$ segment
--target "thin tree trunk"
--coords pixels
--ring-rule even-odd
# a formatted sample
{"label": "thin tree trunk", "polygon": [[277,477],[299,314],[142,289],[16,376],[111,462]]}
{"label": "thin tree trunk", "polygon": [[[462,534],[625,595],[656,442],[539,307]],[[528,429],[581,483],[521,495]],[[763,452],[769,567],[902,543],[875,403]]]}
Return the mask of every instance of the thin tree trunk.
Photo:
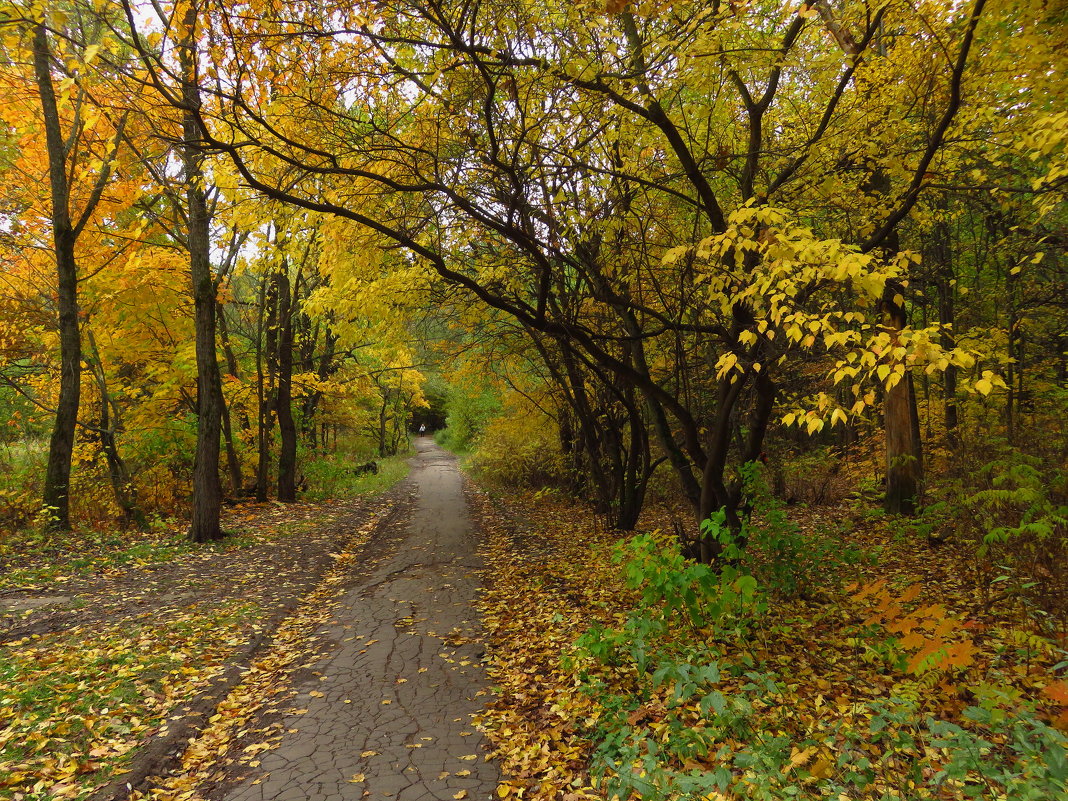
{"label": "thin tree trunk", "polygon": [[33,51],[35,74],[44,119],[49,169],[52,212],[52,231],[57,273],[57,304],[61,370],[59,396],[54,424],[51,436],[42,502],[47,514],[49,527],[56,530],[70,530],[69,498],[71,465],[80,400],[81,350],[77,297],[77,266],[75,256],[76,232],[70,216],[70,199],[66,168],[66,150],[60,125],[60,119],[50,69],[51,55],[44,22],[34,28]]}
{"label": "thin tree trunk", "polygon": [[[318,427],[315,421],[315,413],[322,396],[322,392],[314,391],[308,394],[304,401],[302,411],[302,421],[312,445],[325,451],[328,445],[324,425],[321,438],[316,436]],[[316,374],[320,382],[324,382],[329,376],[333,369],[333,359],[336,347],[337,337],[327,328],[324,334],[324,348],[317,365]]]}
{"label": "thin tree trunk", "polygon": [[276,292],[278,307],[277,363],[278,367],[276,400],[275,405],[280,435],[280,448],[278,466],[278,500],[285,502],[296,501],[296,475],[297,431],[292,408],[293,340],[293,313],[297,302],[284,262],[276,274]]}
{"label": "thin tree trunk", "polygon": [[240,460],[234,442],[230,409],[225,400],[225,396],[220,395],[219,401],[221,412],[221,419],[223,439],[225,446],[232,495],[236,497],[241,493],[243,481]]}
{"label": "thin tree trunk", "polygon": [[388,408],[388,395],[386,389],[380,388],[382,395],[382,399],[381,406],[379,410],[377,431],[378,447],[378,455],[383,458],[391,454],[387,453],[386,434],[386,428]]}
{"label": "thin tree trunk", "polygon": [[92,332],[87,329],[87,339],[94,357],[91,364],[99,394],[100,410],[98,423],[101,446],[109,469],[109,474],[116,500],[122,512],[122,523],[124,527],[132,524],[141,529],[147,529],[147,521],[138,503],[136,489],[125,463],[118,451],[116,433],[119,427],[118,415],[112,422],[111,413],[112,400],[109,393],[103,364]]}
{"label": "thin tree trunk", "polygon": [[263,502],[267,500],[273,423],[272,407],[274,399],[272,373],[273,358],[270,353],[273,345],[273,302],[265,282],[261,287],[259,309],[259,318],[256,349],[258,417],[257,438],[257,467],[255,496],[258,501]]}
{"label": "thin tree trunk", "polygon": [[[235,497],[240,496],[243,488],[243,478],[240,458],[235,443],[233,434],[231,409],[223,394],[220,400],[220,405],[222,412],[222,427],[230,478],[231,492]],[[221,303],[216,304],[216,318],[220,342],[226,361],[228,374],[235,379],[240,379],[237,360],[231,344],[224,310]],[[247,415],[241,413],[239,423],[242,431],[247,431],[250,427]]]}
{"label": "thin tree trunk", "polygon": [[[956,346],[955,335],[952,329],[955,321],[954,286],[955,272],[951,247],[951,234],[948,224],[941,219],[934,227],[930,249],[934,268],[936,272],[936,285],[938,296],[938,320],[940,327],[939,345],[947,351]],[[958,374],[956,365],[949,364],[942,372],[943,415],[947,443],[951,449],[959,445],[958,429],[957,384]],[[944,195],[938,208],[943,214],[949,211]]]}
{"label": "thin tree trunk", "polygon": [[[955,365],[949,364],[943,372],[943,391],[944,419],[947,441],[952,449],[959,445],[958,425],[957,388],[958,373]],[[952,349],[956,344],[952,326],[954,322],[954,309],[952,280],[951,276],[944,276],[938,281],[939,303],[939,321],[942,326],[940,337],[940,345],[946,350]]]}

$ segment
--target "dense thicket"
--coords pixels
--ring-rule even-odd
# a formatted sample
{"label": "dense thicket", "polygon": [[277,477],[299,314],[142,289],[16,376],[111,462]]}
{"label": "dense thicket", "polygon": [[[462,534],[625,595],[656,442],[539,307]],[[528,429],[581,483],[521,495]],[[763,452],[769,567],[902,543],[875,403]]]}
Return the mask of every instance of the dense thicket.
{"label": "dense thicket", "polygon": [[[915,513],[931,485],[931,448],[945,446],[956,461],[992,438],[1019,446],[1063,412],[1066,365],[1063,70],[1052,69],[1065,45],[1062,12],[1040,2],[902,3],[525,3],[216,3],[207,1],[145,8],[9,7],[4,11],[5,170],[13,179],[4,198],[6,405],[30,445],[55,410],[56,432],[79,424],[80,456],[54,436],[43,496],[57,526],[69,525],[62,467],[106,455],[120,507],[161,503],[147,487],[162,448],[178,494],[194,470],[194,536],[216,537],[220,436],[231,493],[242,492],[254,458],[254,494],[267,498],[277,429],[278,497],[291,501],[300,482],[298,442],[321,447],[331,425],[361,431],[381,455],[396,451],[413,409],[423,403],[417,366],[456,353],[445,379],[480,373],[479,389],[453,390],[457,399],[491,392],[497,414],[537,413],[552,431],[553,476],[627,529],[634,525],[654,476],[664,473],[693,512],[683,531],[704,561],[720,549],[695,525],[719,511],[737,532],[749,508],[742,468],[784,450],[857,441],[885,448],[885,505],[889,511]],[[74,353],[92,334],[96,355],[80,381],[97,389],[80,411],[70,383]],[[1063,457],[1063,439],[1045,437],[1038,448],[1048,465]],[[194,465],[182,464],[185,438],[201,432]]]}

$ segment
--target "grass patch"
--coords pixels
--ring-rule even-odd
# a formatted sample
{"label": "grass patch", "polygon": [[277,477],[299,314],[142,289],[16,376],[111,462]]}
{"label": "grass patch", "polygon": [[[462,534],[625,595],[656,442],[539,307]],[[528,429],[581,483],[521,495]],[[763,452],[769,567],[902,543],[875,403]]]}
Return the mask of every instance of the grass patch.
{"label": "grass patch", "polygon": [[[244,505],[224,512],[223,525],[227,535],[222,541],[200,544],[189,542],[185,527],[172,519],[161,519],[148,530],[50,532],[38,529],[28,529],[12,532],[0,532],[0,592],[39,591],[76,578],[163,564],[197,554],[220,553],[249,548],[309,532],[328,521],[334,511],[303,504],[277,506],[270,503]],[[385,461],[379,475],[360,477],[352,495],[371,494],[387,489],[406,475],[407,465],[400,458]]]}
{"label": "grass patch", "polygon": [[234,601],[214,609],[191,608],[159,621],[75,629],[13,643],[0,650],[0,798],[45,799],[83,797],[125,764],[128,753],[151,731],[160,726],[177,703],[191,696],[215,674],[235,647],[246,641],[245,626],[262,613],[255,605]]}
{"label": "grass patch", "polygon": [[31,529],[3,533],[0,537],[0,565],[6,568],[0,578],[0,590],[34,590],[79,576],[116,569],[166,562],[188,553],[196,546],[186,540],[184,532],[159,527],[149,531],[102,531],[49,532]]}
{"label": "grass patch", "polygon": [[356,468],[371,461],[350,452],[338,452],[307,458],[304,463],[304,470],[309,486],[304,497],[312,501],[372,495],[386,491],[409,475],[409,453],[374,460],[378,468],[377,473],[365,472],[357,473]]}
{"label": "grass patch", "polygon": [[78,577],[161,564],[206,550],[220,552],[253,546],[267,540],[298,533],[315,526],[316,520],[303,521],[272,527],[269,538],[262,530],[242,527],[240,522],[225,539],[214,543],[196,544],[189,541],[183,528],[175,527],[173,521],[169,521],[171,528],[155,528],[149,531],[80,531],[60,533],[47,533],[30,530],[5,535],[0,543],[0,564],[7,563],[8,568],[0,578],[0,591],[33,591]]}

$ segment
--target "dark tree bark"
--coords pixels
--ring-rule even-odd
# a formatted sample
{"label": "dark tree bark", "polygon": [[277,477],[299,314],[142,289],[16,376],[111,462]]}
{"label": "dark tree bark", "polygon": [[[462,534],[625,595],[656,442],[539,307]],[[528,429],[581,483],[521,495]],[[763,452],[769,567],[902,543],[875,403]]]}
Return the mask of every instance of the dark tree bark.
{"label": "dark tree bark", "polygon": [[[957,394],[957,366],[949,364],[943,372],[943,389],[944,421],[948,444],[955,449],[959,444]],[[955,337],[951,327],[954,322],[955,314],[952,281],[951,276],[944,275],[938,279],[939,309],[939,321],[943,326],[940,336],[940,345],[947,350],[956,346]]]}
{"label": "dark tree bark", "polygon": [[294,346],[293,325],[293,313],[296,306],[296,294],[289,278],[285,262],[276,271],[275,279],[278,308],[277,364],[277,388],[275,405],[280,435],[277,496],[279,501],[291,502],[296,500],[296,476],[297,430],[292,408],[293,350]]}
{"label": "dark tree bark", "polygon": [[259,302],[256,350],[258,414],[257,439],[257,467],[255,493],[256,500],[262,502],[267,501],[269,478],[271,449],[273,437],[276,363],[276,348],[275,287],[273,282],[264,281],[261,285]]}
{"label": "dark tree bark", "polygon": [[51,53],[45,26],[43,22],[34,28],[33,49],[35,75],[44,119],[51,194],[53,243],[57,273],[57,304],[61,370],[59,394],[55,420],[51,436],[42,502],[47,514],[49,527],[58,530],[70,530],[69,498],[71,463],[80,401],[81,349],[77,295],[77,266],[75,256],[76,233],[70,215],[70,192],[67,177],[67,150],[61,130],[59,113],[50,70]]}
{"label": "dark tree bark", "polygon": [[114,152],[122,138],[126,117],[122,117],[117,126],[113,150],[103,159],[94,184],[77,219],[72,218],[68,157],[78,130],[72,131],[72,141],[65,141],[51,71],[52,56],[46,25],[43,21],[33,28],[33,64],[44,123],[49,174],[53,243],[57,274],[57,327],[59,332],[61,375],[56,415],[50,441],[42,503],[47,512],[48,526],[56,530],[70,530],[70,484],[71,464],[80,404],[82,351],[77,293],[78,273],[75,249],[78,238],[99,203],[109,179]]}
{"label": "dark tree bark", "polygon": [[204,184],[203,153],[197,148],[200,139],[197,117],[201,102],[197,80],[196,7],[190,4],[183,19],[184,35],[178,47],[182,70],[182,98],[184,107],[182,118],[183,143],[181,148],[186,186],[188,225],[187,241],[194,306],[195,349],[197,366],[197,439],[194,465],[190,537],[195,543],[221,539],[220,516],[222,494],[219,470],[222,394],[216,344],[216,322],[217,290],[210,262],[210,221]]}
{"label": "dark tree bark", "polygon": [[[316,390],[307,394],[302,405],[302,424],[310,445],[314,447],[320,447],[325,450],[327,446],[327,439],[324,425],[322,429],[322,435],[318,436],[319,426],[316,425],[315,414],[322,397],[322,393]],[[316,375],[320,381],[325,381],[334,370],[334,358],[336,350],[337,338],[327,327],[324,333],[324,344],[315,369]]]}
{"label": "dark tree bark", "polygon": [[[919,439],[919,423],[911,375],[905,373],[893,387],[886,391],[884,406],[886,449],[886,490],[883,507],[889,513],[910,515],[915,513],[921,492],[922,468],[922,445]],[[903,304],[896,302],[903,289],[898,284],[888,281],[882,301],[884,324],[894,333],[907,325],[907,315]]]}
{"label": "dark tree bark", "polygon": [[240,495],[242,488],[242,474],[240,461],[234,441],[232,425],[232,417],[224,395],[222,393],[220,380],[220,390],[219,405],[221,413],[221,421],[223,441],[225,446],[231,492],[235,497]]}

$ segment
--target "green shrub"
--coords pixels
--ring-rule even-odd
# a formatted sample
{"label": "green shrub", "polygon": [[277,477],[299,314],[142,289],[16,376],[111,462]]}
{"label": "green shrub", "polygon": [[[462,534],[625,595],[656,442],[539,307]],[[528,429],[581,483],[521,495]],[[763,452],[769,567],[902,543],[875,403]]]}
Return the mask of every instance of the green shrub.
{"label": "green shrub", "polygon": [[1040,458],[1006,447],[999,455],[976,470],[937,488],[933,501],[923,509],[912,529],[917,534],[937,542],[952,537],[971,541],[982,559],[986,560],[988,579],[1002,583],[999,595],[1026,599],[1041,617],[1049,616],[1063,624],[1068,618],[1068,572],[1062,568],[1068,561],[1068,469],[1044,463]]}
{"label": "green shrub", "polygon": [[305,499],[316,501],[347,498],[384,491],[405,478],[409,471],[408,459],[409,455],[405,453],[383,459],[375,460],[378,467],[377,473],[367,472],[356,473],[355,467],[370,460],[362,451],[346,450],[330,453],[307,454],[297,461],[307,482],[307,488],[304,494]]}
{"label": "green shrub", "polygon": [[465,453],[471,449],[489,421],[502,407],[496,394],[488,387],[467,387],[450,385],[446,401],[446,427],[435,435],[435,441],[441,446],[458,453]]}
{"label": "green shrub", "polygon": [[817,587],[835,581],[843,566],[856,563],[863,555],[856,548],[846,547],[830,532],[804,532],[788,516],[784,505],[769,488],[759,465],[750,462],[743,471],[747,495],[753,506],[753,512],[743,526],[744,548],[730,555],[756,577],[760,585],[772,595],[787,598],[810,595]]}
{"label": "green shrub", "polygon": [[41,490],[47,456],[47,441],[43,439],[23,439],[0,446],[0,530],[6,529],[11,530],[21,528],[32,523],[40,513]]}

